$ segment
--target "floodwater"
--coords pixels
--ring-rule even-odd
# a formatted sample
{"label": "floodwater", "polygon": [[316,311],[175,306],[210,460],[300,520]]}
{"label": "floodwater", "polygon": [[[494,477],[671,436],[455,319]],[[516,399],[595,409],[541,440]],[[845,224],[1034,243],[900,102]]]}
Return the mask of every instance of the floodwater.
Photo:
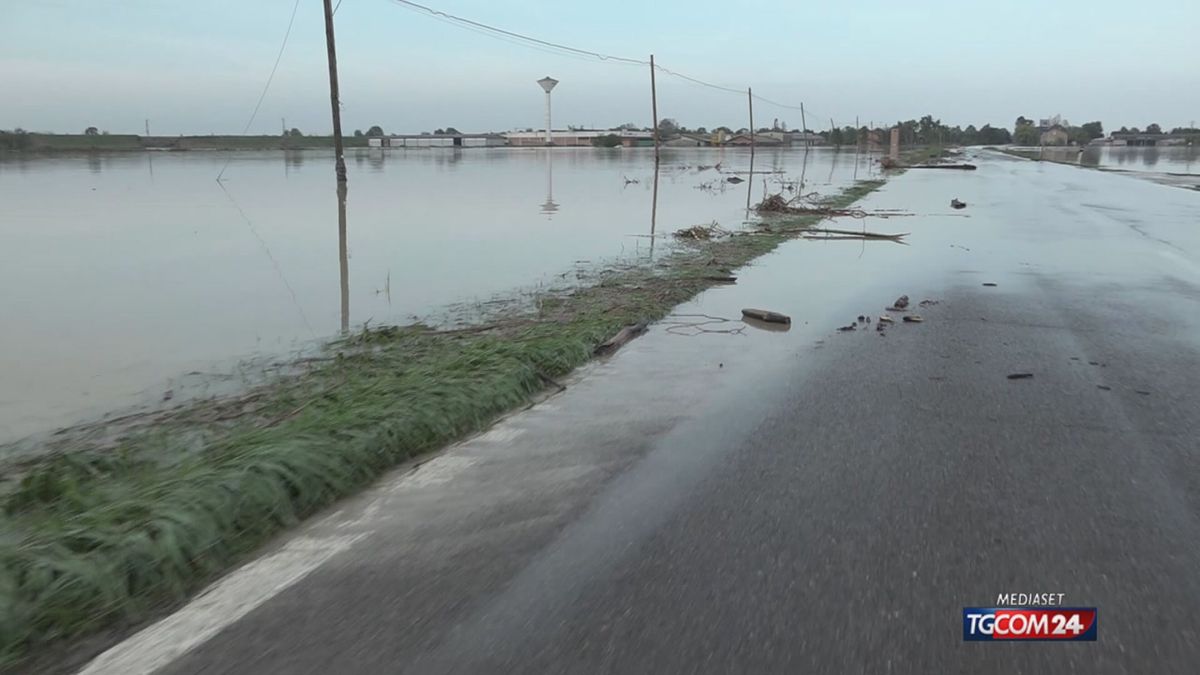
{"label": "floodwater", "polygon": [[1081,150],[1077,147],[1027,148],[1023,150],[1041,154],[1045,159],[1099,169],[1132,173],[1141,177],[1173,185],[1190,186],[1200,184],[1200,146],[1087,146]]}
{"label": "floodwater", "polygon": [[[0,315],[5,319],[0,338],[0,444],[129,406],[159,402],[181,390],[235,374],[255,359],[292,354],[362,323],[402,323],[541,286],[562,285],[578,268],[613,261],[648,261],[671,241],[648,236],[715,220],[729,229],[745,222],[748,203],[780,189],[778,174],[757,175],[740,186],[726,182],[731,172],[750,169],[747,149],[665,149],[656,185],[652,150],[522,149],[364,150],[348,154],[349,182],[342,233],[330,152],[152,153],[0,158]],[[825,149],[758,149],[754,171],[784,171],[789,179],[805,178],[805,191],[830,192],[876,171],[869,157]],[[226,164],[223,183],[214,179]],[[721,163],[721,170],[696,168]]]}

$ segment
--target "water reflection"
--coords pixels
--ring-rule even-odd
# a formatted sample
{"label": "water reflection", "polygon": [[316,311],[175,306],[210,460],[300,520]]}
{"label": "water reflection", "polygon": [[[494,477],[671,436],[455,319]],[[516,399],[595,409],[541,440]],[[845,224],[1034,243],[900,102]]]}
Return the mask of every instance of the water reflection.
{"label": "water reflection", "polygon": [[553,193],[553,153],[548,149],[544,152],[546,159],[545,165],[546,169],[546,197],[545,202],[541,205],[540,210],[542,214],[547,216],[547,220],[551,220],[555,212],[559,211],[559,205],[554,202]]}
{"label": "water reflection", "polygon": [[347,183],[338,181],[337,187],[339,250],[340,284],[340,331],[344,336],[349,330],[349,279],[346,206],[347,198]]}
{"label": "water reflection", "polygon": [[651,211],[650,245],[649,259],[653,262],[656,233],[657,210],[660,168],[660,157],[656,155],[654,164],[653,187]]}
{"label": "water reflection", "polygon": [[97,153],[89,153],[87,156],[87,163],[89,171],[94,174],[98,174],[102,172],[103,166],[103,158]]}

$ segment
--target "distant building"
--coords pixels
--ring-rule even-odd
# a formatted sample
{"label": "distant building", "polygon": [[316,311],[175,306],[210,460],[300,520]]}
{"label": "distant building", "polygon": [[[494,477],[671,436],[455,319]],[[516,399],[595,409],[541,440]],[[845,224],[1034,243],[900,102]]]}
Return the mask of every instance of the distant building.
{"label": "distant building", "polygon": [[[593,145],[593,139],[610,135],[617,136],[624,147],[653,146],[653,133],[649,131],[625,130],[553,130],[551,136],[553,145],[570,147],[589,146]],[[508,144],[512,146],[545,146],[545,135],[544,131],[517,131],[505,133]]]}
{"label": "distant building", "polygon": [[756,134],[752,137],[748,132],[743,134],[736,134],[727,140],[724,144],[735,146],[750,146],[751,144],[762,147],[767,146],[783,146],[784,142],[780,137],[770,134]]}
{"label": "distant building", "polygon": [[504,146],[506,143],[504,137],[498,134],[396,134],[387,137],[367,139],[369,147],[414,148],[471,148]]}
{"label": "distant building", "polygon": [[677,137],[667,141],[663,142],[663,145],[669,147],[707,147],[713,145],[713,136],[708,134],[683,133]]}
{"label": "distant building", "polygon": [[1054,124],[1042,132],[1040,136],[1040,144],[1044,146],[1064,146],[1068,144],[1069,140],[1069,133],[1061,124]]}

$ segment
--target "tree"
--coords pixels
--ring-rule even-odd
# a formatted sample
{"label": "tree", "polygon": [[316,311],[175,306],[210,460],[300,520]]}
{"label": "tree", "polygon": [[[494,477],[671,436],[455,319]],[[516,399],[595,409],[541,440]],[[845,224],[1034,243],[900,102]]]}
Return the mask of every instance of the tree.
{"label": "tree", "polygon": [[443,133],[451,135],[461,135],[461,132],[454,127],[450,126],[445,128]]}
{"label": "tree", "polygon": [[1023,115],[1018,117],[1014,125],[1014,128],[1026,125],[1032,125],[1034,120],[1026,119]]}
{"label": "tree", "polygon": [[374,125],[369,128],[366,133],[366,136],[371,137],[380,137],[384,135],[383,129],[379,125]]}
{"label": "tree", "polygon": [[617,127],[617,130],[630,131],[635,131],[640,128],[638,125],[631,122],[627,122]]}
{"label": "tree", "polygon": [[672,118],[665,118],[659,121],[658,130],[660,137],[669,137],[678,133],[680,128],[678,122]]}
{"label": "tree", "polygon": [[1162,131],[1160,125],[1156,123],[1152,123],[1146,128],[1145,133],[1148,134],[1162,134]]}
{"label": "tree", "polygon": [[360,129],[358,129],[354,131],[353,135],[356,137],[363,137],[364,135],[363,131]]}
{"label": "tree", "polygon": [[439,128],[433,131],[434,136],[435,135],[442,135],[445,133],[445,129]]}
{"label": "tree", "polygon": [[1099,121],[1094,121],[1083,124],[1080,128],[1088,134],[1089,141],[1091,139],[1102,138],[1104,135],[1102,123]]}
{"label": "tree", "polygon": [[99,130],[94,126],[89,126],[84,132],[85,135],[90,136],[95,136],[99,134]]}
{"label": "tree", "polygon": [[288,133],[289,136],[296,137],[302,137],[303,133],[297,128],[292,128]]}
{"label": "tree", "polygon": [[1017,145],[1030,146],[1038,145],[1040,142],[1040,134],[1036,127],[1031,123],[1026,123],[1015,128],[1013,134],[1013,140]]}
{"label": "tree", "polygon": [[591,142],[593,146],[598,147],[612,148],[620,146],[622,143],[621,138],[615,134],[608,134],[600,136],[594,137]]}
{"label": "tree", "polygon": [[707,134],[708,132],[706,128],[702,126],[698,128],[694,131],[698,134]]}

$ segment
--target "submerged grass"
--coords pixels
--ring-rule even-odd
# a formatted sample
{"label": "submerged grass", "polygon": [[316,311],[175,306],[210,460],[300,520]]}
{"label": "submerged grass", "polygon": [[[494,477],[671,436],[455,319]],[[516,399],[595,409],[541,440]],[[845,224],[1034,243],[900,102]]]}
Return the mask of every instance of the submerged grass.
{"label": "submerged grass", "polygon": [[[775,248],[791,235],[766,232],[695,243],[676,250],[653,267],[616,271],[590,286],[546,297],[530,313],[472,329],[437,331],[421,326],[374,328],[331,343],[306,372],[266,385],[233,403],[198,402],[110,444],[66,447],[20,467],[20,478],[0,493],[0,664],[10,664],[33,648],[113,624],[137,622],[164,605],[181,600],[282,529],[359,488],[402,461],[483,428],[499,415],[526,403],[550,381],[589,360],[596,346],[627,324],[660,319],[676,305],[712,285],[712,266],[734,269]],[[832,207],[847,206],[880,186],[882,181],[864,181],[825,202]],[[788,218],[793,226],[816,224],[816,217]],[[223,405],[241,414],[203,414]]]}

